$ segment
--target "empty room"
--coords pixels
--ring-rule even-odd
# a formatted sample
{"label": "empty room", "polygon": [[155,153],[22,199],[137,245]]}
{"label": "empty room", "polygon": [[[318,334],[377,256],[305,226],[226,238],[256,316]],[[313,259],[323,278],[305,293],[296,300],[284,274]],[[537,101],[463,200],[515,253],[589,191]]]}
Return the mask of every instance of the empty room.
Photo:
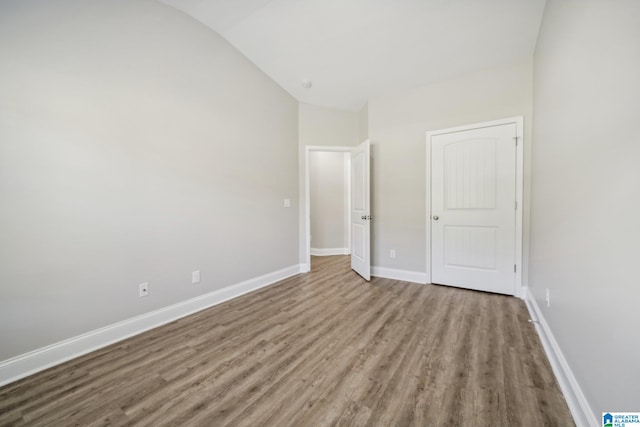
{"label": "empty room", "polygon": [[636,268],[640,255],[640,0],[0,0],[0,426],[178,425],[191,426],[640,426],[640,288]]}

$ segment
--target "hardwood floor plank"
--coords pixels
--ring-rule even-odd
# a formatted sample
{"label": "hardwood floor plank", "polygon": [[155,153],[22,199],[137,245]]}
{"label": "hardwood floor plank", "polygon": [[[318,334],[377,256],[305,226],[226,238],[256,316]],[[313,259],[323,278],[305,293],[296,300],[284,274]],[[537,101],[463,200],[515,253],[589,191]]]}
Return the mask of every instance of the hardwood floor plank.
{"label": "hardwood floor plank", "polygon": [[[351,314],[344,316],[336,316],[335,311],[328,311],[326,320],[322,320],[310,328],[301,329],[300,334],[309,336],[311,330],[316,330],[323,339],[319,340],[313,335],[309,345],[303,352],[298,352],[295,363],[289,360],[291,352],[283,353],[287,357],[282,365],[284,369],[277,378],[272,378],[273,385],[268,389],[264,397],[277,396],[278,400],[270,417],[266,417],[259,411],[255,412],[255,407],[261,407],[266,404],[257,400],[252,409],[258,416],[255,421],[249,415],[250,409],[239,417],[247,422],[266,423],[272,422],[277,423],[277,418],[283,418],[285,423],[290,421],[290,412],[295,410],[293,402],[300,402],[302,406],[312,401],[305,397],[314,386],[312,379],[324,377],[324,371],[331,361],[339,358],[340,352],[348,349],[349,345],[372,322],[383,322],[383,319],[377,318],[365,308],[381,310],[387,302],[381,300],[377,301],[376,305],[372,306],[373,296],[365,294],[357,295],[358,299],[350,299],[351,304],[348,308],[344,305],[334,305],[336,307],[349,310]],[[297,378],[302,382],[303,389],[287,389],[288,382]],[[349,330],[343,331],[344,326],[349,324]]]}
{"label": "hardwood floor plank", "polygon": [[128,426],[148,425],[319,426],[401,426],[450,425],[569,426],[574,424],[522,301],[515,298],[441,286],[423,285],[377,278],[367,283],[349,269],[349,256],[314,257],[311,272],[291,278],[112,345],[0,388],[0,426],[39,425],[105,425]]}
{"label": "hardwood floor plank", "polygon": [[[388,369],[385,363],[382,347],[388,344],[392,346],[401,340],[406,339],[405,335],[399,333],[392,336],[390,325],[400,321],[401,307],[397,302],[407,300],[401,296],[411,292],[410,286],[403,286],[402,293],[390,304],[386,304],[375,313],[374,323],[367,322],[366,328],[349,340],[352,344],[343,348],[339,353],[331,355],[331,366],[335,367],[334,372],[325,372],[319,375],[314,375],[309,378],[314,378],[308,389],[308,401],[317,403],[311,407],[299,406],[297,412],[294,407],[289,410],[290,415],[285,412],[282,417],[291,420],[291,425],[299,425],[305,419],[317,419],[320,425],[330,425],[335,418],[349,401],[353,393],[348,384],[353,384],[353,379],[358,377],[356,372],[365,369],[366,362],[380,366],[379,374],[383,376],[383,370]],[[370,407],[365,400],[360,400],[364,405]]]}

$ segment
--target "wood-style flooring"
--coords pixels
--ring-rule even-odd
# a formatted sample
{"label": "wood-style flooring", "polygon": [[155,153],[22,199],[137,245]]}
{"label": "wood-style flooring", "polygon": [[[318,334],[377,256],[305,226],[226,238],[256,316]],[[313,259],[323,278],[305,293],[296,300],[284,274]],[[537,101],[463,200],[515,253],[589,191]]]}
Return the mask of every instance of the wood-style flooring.
{"label": "wood-style flooring", "polygon": [[423,285],[378,278],[366,283],[350,270],[348,257],[313,257],[313,270],[139,335],[0,388],[0,425],[73,425],[288,426],[570,426],[574,424],[522,301],[516,298],[433,285]]}

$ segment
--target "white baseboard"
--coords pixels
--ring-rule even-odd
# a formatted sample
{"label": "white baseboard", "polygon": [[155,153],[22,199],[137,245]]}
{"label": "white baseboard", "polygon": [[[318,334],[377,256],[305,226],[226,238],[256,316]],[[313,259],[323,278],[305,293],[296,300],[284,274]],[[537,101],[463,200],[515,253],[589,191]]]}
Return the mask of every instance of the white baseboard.
{"label": "white baseboard", "polygon": [[524,299],[533,320],[538,322],[536,328],[546,354],[575,422],[577,427],[596,427],[600,425],[595,414],[583,393],[573,373],[545,319],[530,289],[527,289],[525,298]]}
{"label": "white baseboard", "polygon": [[0,362],[0,386],[4,385],[98,349],[194,313],[247,293],[269,285],[297,274],[301,271],[301,265],[295,265],[254,278],[184,301],[80,335]]}
{"label": "white baseboard", "polygon": [[427,284],[429,280],[426,273],[413,271],[396,269],[384,267],[372,266],[371,269],[371,275],[373,276],[417,283],[423,284]]}
{"label": "white baseboard", "polygon": [[310,254],[313,256],[323,256],[344,255],[349,255],[350,253],[349,248],[310,248]]}

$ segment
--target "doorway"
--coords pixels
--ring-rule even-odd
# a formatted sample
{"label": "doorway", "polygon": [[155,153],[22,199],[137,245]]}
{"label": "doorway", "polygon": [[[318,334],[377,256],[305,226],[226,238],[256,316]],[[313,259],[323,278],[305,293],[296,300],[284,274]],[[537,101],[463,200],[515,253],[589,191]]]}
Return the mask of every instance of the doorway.
{"label": "doorway", "polygon": [[305,262],[301,271],[308,272],[311,268],[312,239],[311,228],[312,219],[311,198],[311,184],[310,173],[313,153],[320,152],[329,153],[333,152],[342,153],[348,160],[346,168],[346,211],[347,247],[351,255],[351,263],[352,269],[366,280],[370,280],[370,222],[372,218],[370,210],[370,142],[367,140],[354,147],[320,146],[305,146],[305,199],[303,216],[305,223],[305,230],[303,247],[305,251]]}
{"label": "doorway", "polygon": [[[351,244],[350,240],[351,234],[349,215],[351,199],[350,173],[351,163],[351,148],[340,146],[305,146],[305,198],[303,207],[305,226],[304,242],[306,265],[306,271],[311,271],[311,255],[318,256],[346,254],[342,253],[346,248],[350,254]],[[345,209],[346,232],[347,236],[346,246],[331,248],[324,246],[325,238],[318,235],[318,230],[314,226],[315,240],[312,231],[312,221],[324,209],[312,211],[313,201],[321,204],[323,197],[319,197],[317,181],[313,183],[314,173],[320,170],[324,173],[339,170],[335,163],[338,158],[346,158],[346,171],[340,170],[341,177],[347,171],[346,178],[343,182],[341,190],[346,192]],[[332,180],[334,187],[341,179],[336,180],[334,175]],[[322,166],[328,167],[331,171],[322,170]]]}
{"label": "doorway", "polygon": [[439,284],[512,295],[520,295],[521,289],[522,224],[522,117],[429,132],[427,135],[428,171],[427,199],[429,203],[428,216],[427,264],[430,268],[431,283]]}
{"label": "doorway", "polygon": [[310,243],[310,252],[312,256],[347,255],[351,253],[349,212],[350,200],[350,153],[335,151],[311,151],[309,155]]}

